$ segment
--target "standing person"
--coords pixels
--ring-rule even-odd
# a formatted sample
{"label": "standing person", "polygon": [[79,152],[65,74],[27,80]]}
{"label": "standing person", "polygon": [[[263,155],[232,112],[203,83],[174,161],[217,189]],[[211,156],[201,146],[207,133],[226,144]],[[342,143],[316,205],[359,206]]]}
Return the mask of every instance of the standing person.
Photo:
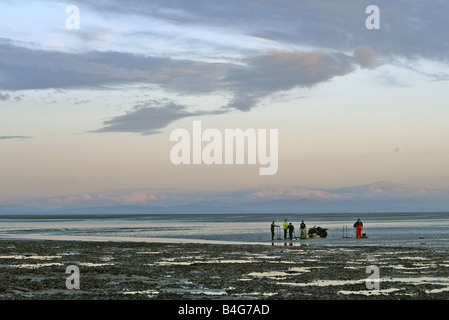
{"label": "standing person", "polygon": [[306,223],[305,225],[304,221],[303,219],[300,225],[300,237],[301,239],[305,239],[306,237]]}
{"label": "standing person", "polygon": [[288,226],[289,237],[291,241],[293,238],[294,227],[291,222]]}
{"label": "standing person", "polygon": [[358,218],[358,219],[354,225],[353,226],[355,229],[356,227],[356,238],[361,238],[361,233],[363,228],[363,224],[360,218]]}
{"label": "standing person", "polygon": [[274,240],[275,232],[275,227],[279,227],[276,225],[275,226],[275,221],[273,221],[271,225],[271,232],[272,240]]}
{"label": "standing person", "polygon": [[288,223],[286,218],[283,224],[284,234],[284,241],[287,237],[287,235]]}

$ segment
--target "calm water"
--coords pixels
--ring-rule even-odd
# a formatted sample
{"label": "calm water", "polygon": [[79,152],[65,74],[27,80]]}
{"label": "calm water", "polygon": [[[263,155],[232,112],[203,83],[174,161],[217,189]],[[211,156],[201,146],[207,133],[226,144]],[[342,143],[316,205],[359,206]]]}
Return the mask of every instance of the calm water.
{"label": "calm water", "polygon": [[[365,245],[431,247],[449,247],[449,213],[380,213],[376,214],[268,214],[170,215],[116,215],[112,216],[102,215],[70,215],[52,216],[48,215],[22,216],[0,216],[0,239],[39,239],[121,241],[182,242],[230,243],[235,242],[271,244],[270,224],[274,219],[279,226],[286,217],[298,229],[297,236],[299,236],[299,223],[304,220],[308,227],[318,226],[328,228],[328,237],[293,242],[319,246],[341,246]],[[363,233],[367,233],[368,239],[355,239],[355,230],[351,227],[359,216],[364,224]],[[343,225],[348,227],[348,238],[343,237]],[[275,243],[284,245],[284,240]]]}

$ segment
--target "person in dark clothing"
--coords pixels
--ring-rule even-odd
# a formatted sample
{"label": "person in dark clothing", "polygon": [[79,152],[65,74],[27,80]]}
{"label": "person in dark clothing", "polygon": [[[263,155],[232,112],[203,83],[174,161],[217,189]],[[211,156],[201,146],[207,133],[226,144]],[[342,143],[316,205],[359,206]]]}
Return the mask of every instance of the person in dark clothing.
{"label": "person in dark clothing", "polygon": [[291,241],[293,238],[294,227],[291,222],[288,226],[289,237]]}
{"label": "person in dark clothing", "polygon": [[361,238],[361,233],[363,228],[363,224],[360,218],[358,218],[358,219],[353,226],[355,229],[356,227],[356,238]]}
{"label": "person in dark clothing", "polygon": [[275,227],[279,227],[276,225],[275,226],[275,221],[273,221],[271,225],[271,232],[272,240],[274,240],[275,232]]}
{"label": "person in dark clothing", "polygon": [[300,238],[302,239],[306,239],[306,225],[303,220],[300,225]]}

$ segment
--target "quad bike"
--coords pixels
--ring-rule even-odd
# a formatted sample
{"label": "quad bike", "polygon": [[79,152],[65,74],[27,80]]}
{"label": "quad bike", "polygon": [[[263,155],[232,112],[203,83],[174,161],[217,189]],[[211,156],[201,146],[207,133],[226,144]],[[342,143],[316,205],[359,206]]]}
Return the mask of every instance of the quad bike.
{"label": "quad bike", "polygon": [[323,228],[314,226],[313,228],[309,228],[309,229],[308,233],[309,237],[314,233],[323,238],[327,237],[327,228]]}

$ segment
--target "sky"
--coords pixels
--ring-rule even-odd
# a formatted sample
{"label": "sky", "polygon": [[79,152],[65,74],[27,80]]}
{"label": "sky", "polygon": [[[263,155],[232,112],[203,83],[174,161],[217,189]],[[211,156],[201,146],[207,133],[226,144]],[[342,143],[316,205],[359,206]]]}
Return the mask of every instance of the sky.
{"label": "sky", "polygon": [[[368,186],[360,193],[344,193],[345,197],[369,200],[380,195],[405,201],[419,196],[435,203],[435,196],[446,205],[449,194],[449,89],[448,1],[384,1],[260,0],[94,1],[1,0],[0,8],[0,205],[83,206],[131,204],[162,205],[216,200],[238,194],[241,201],[272,200],[324,200],[343,196],[338,188]],[[278,129],[278,171],[272,175],[259,175],[259,165],[173,165],[169,152],[176,143],[170,140],[171,131],[182,129],[192,132],[193,121],[201,121],[203,129],[215,129],[223,133],[228,129]],[[379,29],[368,29],[366,23],[372,13],[365,10],[374,3],[379,9]]]}

